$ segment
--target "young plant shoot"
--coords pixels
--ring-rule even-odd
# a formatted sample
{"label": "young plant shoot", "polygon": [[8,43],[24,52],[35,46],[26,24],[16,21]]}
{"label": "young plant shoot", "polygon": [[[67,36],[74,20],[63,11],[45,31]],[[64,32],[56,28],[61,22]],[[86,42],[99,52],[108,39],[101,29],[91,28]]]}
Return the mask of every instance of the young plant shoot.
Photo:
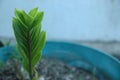
{"label": "young plant shoot", "polygon": [[22,57],[22,64],[24,69],[28,72],[30,79],[31,80],[38,80],[37,71],[35,70],[35,66],[40,59],[43,47],[44,47],[46,40],[46,34],[45,32],[41,30],[41,24],[43,17],[44,12],[43,14],[43,12],[39,12],[38,9],[39,8],[35,8],[33,9],[29,12],[27,13],[23,10],[21,10],[15,9],[15,17],[13,17],[12,24],[13,28],[17,43],[17,47]]}

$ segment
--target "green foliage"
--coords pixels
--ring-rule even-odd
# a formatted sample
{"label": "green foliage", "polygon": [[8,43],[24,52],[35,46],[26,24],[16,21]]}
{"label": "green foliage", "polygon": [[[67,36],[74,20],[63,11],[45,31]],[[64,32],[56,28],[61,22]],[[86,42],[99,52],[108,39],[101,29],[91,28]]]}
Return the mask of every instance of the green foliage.
{"label": "green foliage", "polygon": [[19,50],[22,57],[22,63],[24,68],[29,74],[31,80],[35,79],[34,78],[34,76],[32,76],[37,74],[35,70],[35,66],[39,60],[41,56],[42,50],[44,46],[46,38],[46,34],[45,32],[41,30],[41,24],[43,17],[44,13],[43,12],[39,12],[38,9],[39,8],[35,8],[33,9],[28,13],[27,13],[23,10],[21,10],[15,9],[15,18],[14,16],[12,22],[14,33],[16,38],[18,50]]}

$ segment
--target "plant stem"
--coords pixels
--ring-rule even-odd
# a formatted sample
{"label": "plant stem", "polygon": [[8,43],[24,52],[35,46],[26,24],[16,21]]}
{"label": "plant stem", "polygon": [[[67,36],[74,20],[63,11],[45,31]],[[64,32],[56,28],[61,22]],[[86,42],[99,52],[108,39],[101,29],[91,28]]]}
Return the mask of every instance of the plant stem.
{"label": "plant stem", "polygon": [[29,61],[29,72],[30,80],[34,79],[33,78],[32,67],[32,57],[31,44],[30,37],[30,33],[28,31],[27,36],[28,49]]}
{"label": "plant stem", "polygon": [[21,68],[20,72],[21,80],[25,80],[24,71],[25,70]]}

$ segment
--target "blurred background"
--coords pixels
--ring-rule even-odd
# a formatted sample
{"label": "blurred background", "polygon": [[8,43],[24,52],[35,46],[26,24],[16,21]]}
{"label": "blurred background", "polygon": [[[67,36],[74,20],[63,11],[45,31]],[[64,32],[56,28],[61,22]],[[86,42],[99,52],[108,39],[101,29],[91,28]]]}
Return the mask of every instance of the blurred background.
{"label": "blurred background", "polygon": [[44,15],[43,24],[42,26],[44,31],[45,30],[47,33],[47,40],[51,40],[64,41],[74,42],[92,47],[103,51],[106,52],[116,55],[120,54],[120,0],[0,0],[0,40],[4,42],[4,43],[10,40],[11,40],[11,43],[15,43],[14,34],[13,35],[12,24],[12,18],[14,14],[14,8],[23,9],[27,11],[35,7],[39,7],[39,10],[44,11]]}

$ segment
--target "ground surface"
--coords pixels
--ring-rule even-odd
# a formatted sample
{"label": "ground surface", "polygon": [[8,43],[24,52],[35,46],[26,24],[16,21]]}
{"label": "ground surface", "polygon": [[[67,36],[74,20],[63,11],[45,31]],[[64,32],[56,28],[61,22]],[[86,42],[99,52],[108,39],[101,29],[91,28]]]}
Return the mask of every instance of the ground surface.
{"label": "ground surface", "polygon": [[[92,74],[79,68],[71,67],[66,65],[62,62],[55,59],[43,58],[39,64],[37,66],[37,71],[39,72],[40,78],[39,80],[97,80],[95,76]],[[0,71],[0,80],[21,80],[21,78],[19,72],[20,69],[18,68],[16,68],[15,63],[12,61],[8,61],[10,62],[6,62],[8,63],[4,65],[5,66],[1,68]]]}

